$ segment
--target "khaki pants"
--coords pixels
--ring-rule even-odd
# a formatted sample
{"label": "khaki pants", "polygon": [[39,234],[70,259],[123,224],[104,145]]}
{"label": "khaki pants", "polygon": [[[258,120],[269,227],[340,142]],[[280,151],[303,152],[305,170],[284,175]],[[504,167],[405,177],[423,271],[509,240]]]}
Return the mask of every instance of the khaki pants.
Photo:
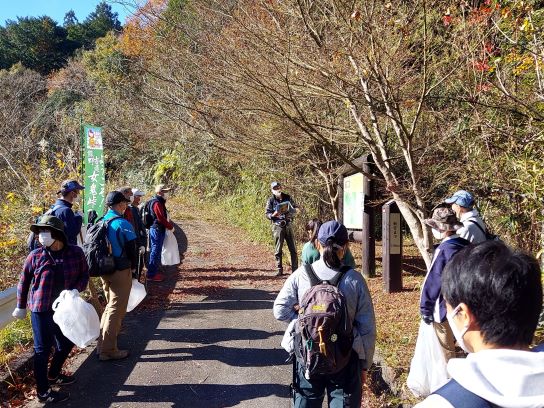
{"label": "khaki pants", "polygon": [[101,346],[100,352],[105,354],[117,351],[117,337],[121,328],[122,321],[126,313],[128,301],[132,283],[132,278],[130,269],[115,271],[113,274],[100,277],[102,281],[107,304],[101,319],[101,325],[100,323],[101,333],[100,339]]}
{"label": "khaki pants", "polygon": [[455,339],[454,337],[448,321],[440,323],[433,322],[433,327],[437,335],[440,344],[445,354],[446,362],[450,359],[456,357],[455,348]]}

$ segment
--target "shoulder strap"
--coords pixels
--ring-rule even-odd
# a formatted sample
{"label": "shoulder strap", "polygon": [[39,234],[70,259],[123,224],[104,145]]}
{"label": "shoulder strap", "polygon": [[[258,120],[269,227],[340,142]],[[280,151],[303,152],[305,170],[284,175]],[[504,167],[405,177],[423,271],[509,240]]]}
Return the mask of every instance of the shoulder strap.
{"label": "shoulder strap", "polygon": [[[324,281],[318,277],[315,272],[311,264],[304,264],[304,268],[309,279],[312,287],[319,284]],[[327,281],[330,285],[337,286],[340,280],[345,273],[352,268],[343,264],[338,273],[332,278]]]}
{"label": "shoulder strap", "polygon": [[484,235],[487,235],[487,231],[482,228],[477,221],[470,219],[468,220],[467,221],[475,225],[481,230]]}
{"label": "shoulder strap", "polygon": [[435,394],[439,395],[445,399],[455,408],[462,408],[466,407],[475,408],[492,408],[493,406],[487,401],[463,387],[458,382],[452,379],[450,381],[434,393]]}
{"label": "shoulder strap", "polygon": [[322,282],[322,280],[318,278],[311,264],[303,264],[304,268],[307,275],[310,281],[310,283],[312,287]]}
{"label": "shoulder strap", "polygon": [[342,265],[339,271],[333,278],[329,280],[329,284],[333,285],[333,286],[337,287],[340,281],[344,274],[348,272],[351,268],[351,267],[346,265]]}
{"label": "shoulder strap", "polygon": [[55,216],[54,213],[57,210],[63,206],[59,204],[55,204],[44,214],[48,215],[52,215]]}

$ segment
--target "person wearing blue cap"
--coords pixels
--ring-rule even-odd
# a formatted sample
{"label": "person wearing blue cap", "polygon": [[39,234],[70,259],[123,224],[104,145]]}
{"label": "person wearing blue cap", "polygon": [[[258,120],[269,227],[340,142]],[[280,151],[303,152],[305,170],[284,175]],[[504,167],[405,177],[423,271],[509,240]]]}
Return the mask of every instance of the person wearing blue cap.
{"label": "person wearing blue cap", "polygon": [[48,213],[62,220],[64,225],[64,230],[68,240],[68,243],[72,245],[77,245],[77,239],[79,234],[80,234],[83,221],[82,215],[74,212],[72,208],[74,204],[79,202],[80,192],[85,188],[76,180],[65,180],[61,185],[61,189],[57,192],[61,197],[57,199],[52,208],[52,211]]}
{"label": "person wearing blue cap", "polygon": [[[353,329],[349,351],[349,361],[340,370],[330,374],[307,375],[307,371],[297,356],[293,374],[294,408],[322,407],[325,393],[327,393],[329,407],[348,407],[357,408],[361,407],[362,386],[366,378],[366,372],[372,364],[376,338],[376,327],[374,310],[369,290],[362,275],[351,268],[346,268],[342,261],[346,253],[348,242],[348,232],[344,225],[335,221],[328,221],[319,228],[317,243],[321,257],[311,265],[311,274],[304,265],[299,268],[287,279],[274,302],[273,311],[275,318],[280,321],[291,322],[297,319],[303,309],[300,305],[307,292],[316,287],[311,284],[316,281],[336,282],[336,286],[345,300],[347,317]],[[341,342],[340,338],[334,333],[330,338],[331,342]],[[297,353],[293,343],[291,352]],[[318,347],[315,343],[310,348]]]}
{"label": "person wearing blue cap", "polygon": [[291,271],[297,270],[298,264],[298,260],[297,253],[292,226],[293,217],[296,212],[297,206],[291,196],[283,192],[280,182],[271,182],[271,188],[272,196],[268,199],[265,210],[265,215],[271,222],[275,248],[275,256],[277,271],[276,277],[283,275],[283,266],[282,261],[283,243],[286,242],[289,250],[291,261]]}
{"label": "person wearing blue cap", "polygon": [[474,207],[474,199],[472,194],[464,190],[460,190],[455,192],[452,196],[446,199],[445,203],[450,204],[458,219],[464,226],[457,230],[456,234],[474,244],[477,244],[485,241],[487,228],[484,222],[481,218],[478,211]]}

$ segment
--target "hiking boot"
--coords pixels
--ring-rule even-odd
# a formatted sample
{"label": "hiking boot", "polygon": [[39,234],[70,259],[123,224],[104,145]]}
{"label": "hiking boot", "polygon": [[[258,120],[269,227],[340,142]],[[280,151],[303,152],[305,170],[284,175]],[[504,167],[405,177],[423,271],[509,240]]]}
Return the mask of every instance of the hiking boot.
{"label": "hiking boot", "polygon": [[102,353],[98,356],[100,361],[117,360],[123,359],[129,356],[129,351],[127,350],[118,350],[112,352],[106,353]]}
{"label": "hiking boot", "polygon": [[55,391],[50,388],[45,394],[39,394],[38,392],[37,396],[39,401],[45,403],[55,403],[64,401],[68,399],[70,394],[61,392]]}
{"label": "hiking boot", "polygon": [[48,378],[49,384],[52,385],[60,386],[72,384],[76,381],[74,376],[66,375],[61,373],[54,379],[52,379]]}
{"label": "hiking boot", "polygon": [[157,282],[161,282],[164,281],[164,276],[162,274],[158,273],[152,277],[147,277],[147,281]]}

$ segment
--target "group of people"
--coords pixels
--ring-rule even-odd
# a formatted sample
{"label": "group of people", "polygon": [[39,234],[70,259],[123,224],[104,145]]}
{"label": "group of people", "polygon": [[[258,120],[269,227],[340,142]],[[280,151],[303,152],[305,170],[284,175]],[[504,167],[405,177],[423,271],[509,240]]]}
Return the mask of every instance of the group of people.
{"label": "group of people", "polygon": [[[84,251],[77,244],[84,218],[72,209],[84,188],[77,180],[68,180],[62,183],[58,199],[51,208],[30,227],[36,242],[29,242],[30,253],[24,263],[17,289],[17,306],[13,313],[14,317],[22,319],[30,312],[34,342],[34,371],[38,400],[44,402],[59,402],[67,399],[69,394],[51,389],[51,385],[62,386],[75,382],[74,376],[62,373],[62,367],[74,345],[62,332],[53,319],[53,303],[63,290],[77,289],[80,293],[85,290],[89,281],[89,270]],[[161,263],[161,253],[166,229],[173,230],[174,224],[169,220],[166,203],[171,189],[160,183],[155,189],[155,195],[145,205],[141,205],[141,199],[145,194],[140,190],[126,186],[110,192],[106,196],[107,213],[101,218],[107,224],[107,234],[115,264],[115,272],[100,277],[107,303],[100,322],[100,334],[97,344],[97,355],[100,361],[118,360],[128,357],[129,351],[118,348],[117,340],[126,311],[133,278],[138,276],[143,267],[146,251],[149,246],[149,260],[147,264],[147,281],[160,282],[165,278],[159,270]],[[147,209],[150,225],[144,225],[141,206]],[[55,349],[48,369],[51,348]]]}
{"label": "group of people", "polygon": [[[544,351],[544,346],[530,348],[542,309],[543,297],[541,269],[534,257],[512,249],[489,233],[475,206],[474,197],[467,191],[459,190],[433,210],[431,218],[425,220],[438,244],[434,249],[432,261],[422,287],[420,302],[421,320],[433,327],[448,363],[449,382],[420,403],[418,407],[449,408],[510,407],[515,408],[544,407]],[[308,239],[302,250],[303,265],[298,267],[291,222],[295,211],[279,212],[280,204],[288,201],[296,209],[291,197],[281,192],[281,184],[274,182],[271,186],[273,196],[267,201],[266,214],[271,221],[276,247],[275,256],[279,274],[283,274],[281,245],[287,239],[293,273],[286,280],[275,301],[273,311],[276,319],[290,323],[285,336],[291,334],[293,341],[285,348],[293,355],[293,389],[294,407],[321,407],[326,393],[330,407],[361,407],[361,388],[366,378],[366,372],[372,363],[376,336],[376,325],[371,297],[363,276],[354,270],[355,264],[349,250],[347,229],[334,220],[322,224],[315,218],[307,224]],[[324,365],[319,372],[319,360],[303,357],[320,352],[322,360],[327,358],[328,344],[340,341],[336,333],[328,339],[323,339],[326,323],[318,318],[328,307],[324,300],[321,307],[312,304],[310,298],[317,285],[335,285],[345,298],[347,318],[353,327],[353,335],[349,338],[351,355],[347,362],[332,369]],[[311,317],[321,325],[312,338],[308,328]],[[457,359],[456,345],[469,355]],[[305,309],[316,308],[314,318]]]}

